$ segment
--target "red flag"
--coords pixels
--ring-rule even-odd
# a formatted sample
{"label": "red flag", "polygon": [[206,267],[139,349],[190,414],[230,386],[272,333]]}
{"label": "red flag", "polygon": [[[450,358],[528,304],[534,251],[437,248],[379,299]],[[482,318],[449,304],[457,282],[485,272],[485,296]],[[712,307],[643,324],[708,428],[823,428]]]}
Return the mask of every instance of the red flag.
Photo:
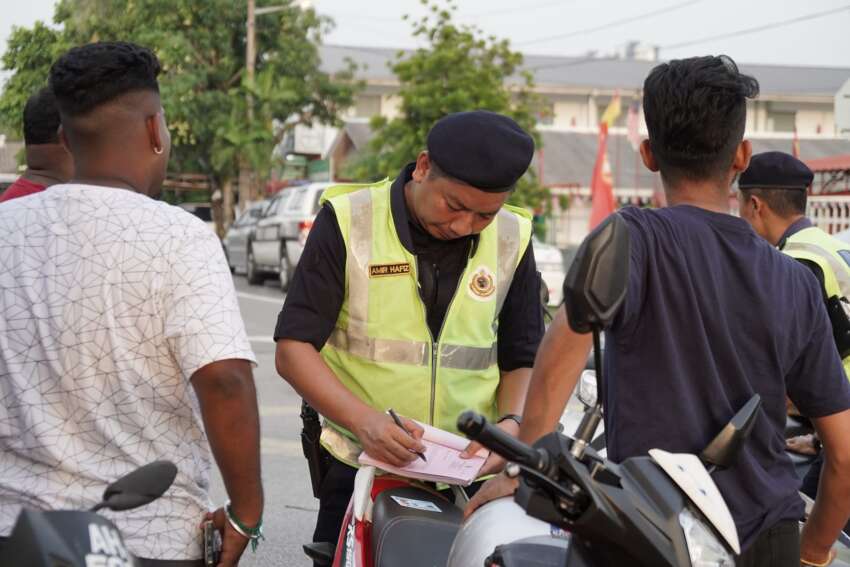
{"label": "red flag", "polygon": [[603,121],[600,125],[598,150],[591,183],[591,192],[592,208],[590,220],[590,230],[592,230],[616,209],[613,193],[611,170],[606,151],[608,134],[608,126]]}

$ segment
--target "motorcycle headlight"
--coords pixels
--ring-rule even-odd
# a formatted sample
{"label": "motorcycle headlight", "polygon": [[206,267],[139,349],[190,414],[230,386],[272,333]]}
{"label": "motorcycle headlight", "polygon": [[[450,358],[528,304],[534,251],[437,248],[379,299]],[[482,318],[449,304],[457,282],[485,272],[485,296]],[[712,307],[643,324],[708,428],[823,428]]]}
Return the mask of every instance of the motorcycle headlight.
{"label": "motorcycle headlight", "polygon": [[692,567],[735,567],[734,559],[723,543],[709,526],[689,509],[685,507],[679,515],[679,522],[684,532]]}

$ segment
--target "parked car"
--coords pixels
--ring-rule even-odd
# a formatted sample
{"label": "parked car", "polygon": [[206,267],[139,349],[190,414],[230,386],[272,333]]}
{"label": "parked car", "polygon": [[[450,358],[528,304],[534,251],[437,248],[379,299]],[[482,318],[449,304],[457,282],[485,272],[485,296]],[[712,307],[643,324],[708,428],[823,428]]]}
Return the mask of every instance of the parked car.
{"label": "parked car", "polygon": [[563,255],[560,249],[550,244],[543,243],[535,237],[533,241],[534,254],[537,267],[549,292],[548,306],[558,306],[562,302],[563,296],[563,290],[562,288],[566,272]]}
{"label": "parked car", "polygon": [[185,202],[183,203],[179,203],[177,206],[191,213],[199,218],[214,232],[216,232],[215,222],[213,221],[212,206],[209,202]]}
{"label": "parked car", "polygon": [[334,183],[312,183],[312,184],[284,189],[273,197],[257,223],[253,240],[248,248],[246,273],[249,283],[258,284],[268,275],[276,274],[283,292],[288,289],[292,273],[297,265],[316,215],[319,210],[319,200],[323,191]]}
{"label": "parked car", "polygon": [[265,208],[269,203],[268,199],[250,205],[247,209],[240,214],[226,232],[223,243],[229,266],[234,273],[247,274],[248,248],[254,236],[257,224]]}

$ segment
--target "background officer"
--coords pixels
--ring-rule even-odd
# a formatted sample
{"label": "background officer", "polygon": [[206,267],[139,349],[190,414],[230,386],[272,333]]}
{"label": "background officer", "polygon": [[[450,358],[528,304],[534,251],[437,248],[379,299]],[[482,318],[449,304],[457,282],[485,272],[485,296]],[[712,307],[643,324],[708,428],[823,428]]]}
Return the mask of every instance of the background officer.
{"label": "background officer", "polygon": [[824,291],[824,298],[833,328],[834,337],[846,371],[850,376],[850,325],[847,312],[847,299],[850,295],[850,246],[816,227],[805,215],[808,188],[813,181],[813,173],[804,163],[788,154],[773,151],[754,155],[747,170],[742,173],[739,180],[740,213],[753,227],[758,234],[787,254],[802,262],[813,271]]}
{"label": "background officer", "polygon": [[[324,204],[315,221],[275,330],[277,371],[326,419],[320,440],[329,458],[320,492],[320,510],[313,541],[335,543],[352,490],[360,450],[396,466],[405,466],[421,451],[421,429],[412,419],[454,432],[458,415],[465,409],[478,410],[514,436],[517,432],[534,356],[543,333],[540,285],[531,243],[531,216],[525,211],[504,204],[518,180],[528,169],[534,150],[534,140],[510,118],[483,110],[448,115],[436,123],[427,136],[427,147],[414,162],[404,166],[395,181],[331,187],[321,196]],[[391,407],[405,417],[406,434],[385,413]],[[481,474],[501,468],[500,459],[491,455]]]}

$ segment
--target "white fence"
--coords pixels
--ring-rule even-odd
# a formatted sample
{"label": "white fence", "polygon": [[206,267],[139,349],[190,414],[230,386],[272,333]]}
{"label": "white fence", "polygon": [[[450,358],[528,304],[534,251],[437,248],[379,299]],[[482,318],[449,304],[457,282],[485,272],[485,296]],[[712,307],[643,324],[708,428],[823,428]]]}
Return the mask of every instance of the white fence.
{"label": "white fence", "polygon": [[807,215],[816,226],[829,233],[834,234],[845,230],[850,229],[850,196],[840,195],[814,195],[808,197]]}
{"label": "white fence", "polygon": [[[591,206],[589,189],[585,188],[566,190],[553,190],[553,195],[566,194],[570,199],[569,208],[561,211],[555,203],[551,214],[547,220],[547,241],[561,248],[565,248],[579,244],[588,233]],[[850,195],[809,195],[806,215],[821,229],[833,235],[850,228]],[[652,190],[644,189],[616,189],[615,198],[618,205],[655,206],[655,196]],[[730,199],[730,214],[738,215],[738,199],[732,195]]]}

